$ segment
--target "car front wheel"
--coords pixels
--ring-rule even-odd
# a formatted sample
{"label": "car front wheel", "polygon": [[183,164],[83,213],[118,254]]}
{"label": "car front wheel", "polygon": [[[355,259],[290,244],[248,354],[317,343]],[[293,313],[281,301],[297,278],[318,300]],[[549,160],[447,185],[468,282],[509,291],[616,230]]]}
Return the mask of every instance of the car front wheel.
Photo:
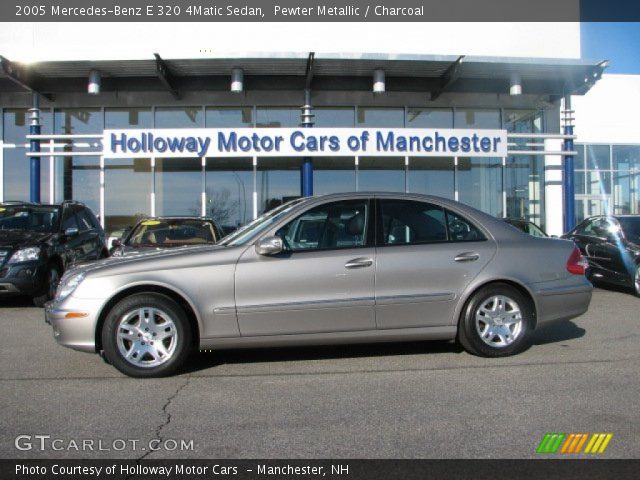
{"label": "car front wheel", "polygon": [[534,324],[535,314],[530,300],[520,293],[517,289],[505,284],[493,284],[480,289],[468,301],[459,325],[458,339],[465,350],[474,355],[489,357],[499,357],[517,354],[526,349],[530,344],[531,336]]}
{"label": "car front wheel", "polygon": [[170,375],[183,364],[190,350],[192,336],[188,320],[184,311],[177,303],[167,296],[153,293],[133,295],[122,300],[113,307],[107,316],[102,331],[102,343],[107,360],[124,374],[134,377],[157,377]]}

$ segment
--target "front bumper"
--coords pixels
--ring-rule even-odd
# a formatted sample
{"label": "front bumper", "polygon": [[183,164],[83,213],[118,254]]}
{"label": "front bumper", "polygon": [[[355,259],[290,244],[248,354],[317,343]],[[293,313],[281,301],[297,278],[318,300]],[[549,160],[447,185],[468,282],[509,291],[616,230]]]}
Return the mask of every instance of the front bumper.
{"label": "front bumper", "polygon": [[82,300],[70,298],[59,304],[52,302],[47,303],[44,310],[45,322],[52,326],[54,337],[59,344],[76,350],[95,353],[96,351],[96,333],[97,316],[95,312],[100,310],[95,308],[95,302],[90,300]]}
{"label": "front bumper", "polygon": [[27,295],[32,296],[40,293],[43,289],[46,272],[44,266],[37,260],[32,262],[23,262],[18,264],[6,265],[0,269],[0,297],[6,295]]}

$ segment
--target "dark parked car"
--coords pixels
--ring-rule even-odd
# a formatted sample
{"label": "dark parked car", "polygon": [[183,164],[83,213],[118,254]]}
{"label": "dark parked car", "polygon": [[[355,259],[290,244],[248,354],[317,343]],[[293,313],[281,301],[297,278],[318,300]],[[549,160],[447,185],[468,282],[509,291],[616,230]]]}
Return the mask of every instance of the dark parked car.
{"label": "dark parked car", "polygon": [[508,218],[503,220],[523,232],[536,237],[548,237],[548,235],[536,224],[525,219],[516,219]]}
{"label": "dark parked car", "polygon": [[640,297],[640,215],[622,215],[618,216],[597,216],[586,219],[563,237],[573,240],[578,246],[589,263],[588,277],[594,282],[601,282],[633,288],[636,295]]}
{"label": "dark parked car", "polygon": [[43,306],[45,302],[53,298],[60,278],[66,269],[75,264],[107,257],[108,253],[105,244],[105,234],[99,222],[90,209],[81,203],[68,201],[58,205],[48,205],[18,202],[13,202],[0,204],[0,298],[11,295],[23,295],[32,296],[35,306]]}
{"label": "dark parked car", "polygon": [[212,219],[203,217],[154,217],[141,220],[130,230],[123,240],[115,240],[112,245],[111,255],[115,257],[132,255],[150,251],[171,248],[207,244],[213,244],[220,240],[224,235],[222,231]]}

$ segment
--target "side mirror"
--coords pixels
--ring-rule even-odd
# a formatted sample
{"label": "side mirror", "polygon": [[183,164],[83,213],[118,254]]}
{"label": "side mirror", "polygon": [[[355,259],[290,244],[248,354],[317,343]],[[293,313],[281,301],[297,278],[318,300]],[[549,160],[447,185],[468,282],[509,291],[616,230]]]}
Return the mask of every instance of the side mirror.
{"label": "side mirror", "polygon": [[118,248],[122,246],[122,240],[120,239],[113,239],[111,243],[111,247],[114,248]]}
{"label": "side mirror", "polygon": [[70,227],[66,229],[64,233],[66,237],[72,237],[78,235],[79,231],[78,228],[72,227]]}
{"label": "side mirror", "polygon": [[256,253],[260,255],[274,255],[280,253],[284,249],[283,241],[280,237],[274,236],[269,236],[271,237],[266,237],[258,241],[255,246]]}

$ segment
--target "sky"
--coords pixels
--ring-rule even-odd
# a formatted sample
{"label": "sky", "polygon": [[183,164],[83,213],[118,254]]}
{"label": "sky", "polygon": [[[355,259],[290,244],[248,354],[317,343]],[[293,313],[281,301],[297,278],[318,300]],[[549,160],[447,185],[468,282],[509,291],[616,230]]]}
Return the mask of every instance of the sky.
{"label": "sky", "polygon": [[582,22],[581,27],[581,55],[583,59],[596,60],[605,59],[610,61],[605,73],[630,74],[640,74],[640,22]]}

